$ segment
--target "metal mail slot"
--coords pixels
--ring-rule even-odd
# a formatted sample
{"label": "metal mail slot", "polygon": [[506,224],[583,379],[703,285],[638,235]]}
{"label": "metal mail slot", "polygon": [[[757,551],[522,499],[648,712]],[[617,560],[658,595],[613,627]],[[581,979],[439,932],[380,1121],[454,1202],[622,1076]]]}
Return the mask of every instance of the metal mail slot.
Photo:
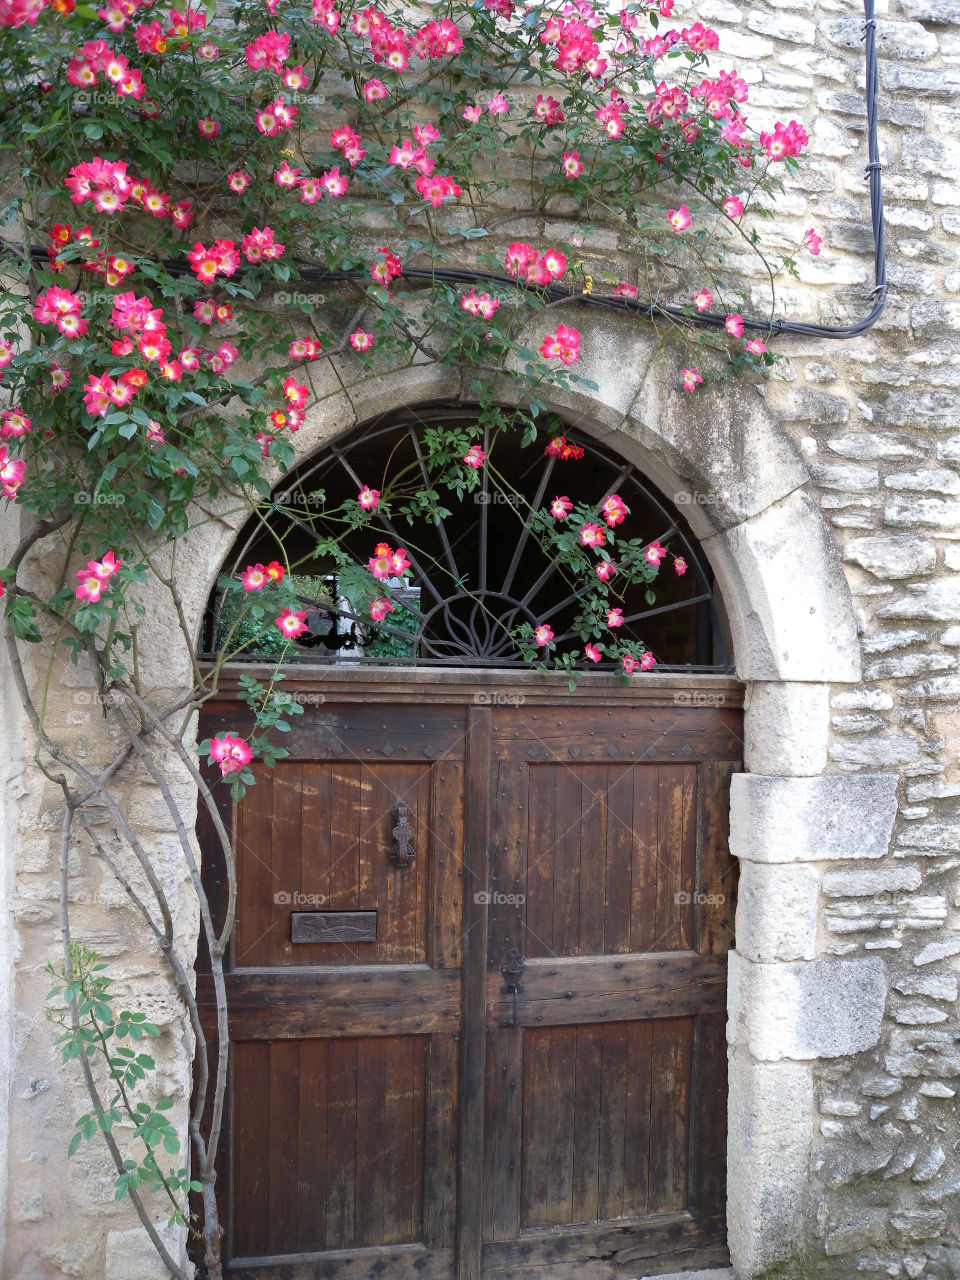
{"label": "metal mail slot", "polygon": [[291,912],[291,943],[375,942],[377,934],[377,911],[324,912]]}

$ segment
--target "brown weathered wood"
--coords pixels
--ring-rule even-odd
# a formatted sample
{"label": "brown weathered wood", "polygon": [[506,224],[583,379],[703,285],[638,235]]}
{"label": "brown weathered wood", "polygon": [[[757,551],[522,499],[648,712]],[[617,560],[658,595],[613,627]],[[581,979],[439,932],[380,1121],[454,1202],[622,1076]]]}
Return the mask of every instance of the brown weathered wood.
{"label": "brown weathered wood", "polygon": [[[663,1210],[662,1206],[651,1196],[650,1167],[654,1160],[653,1114],[663,1105],[653,1077],[652,1062],[653,1044],[660,1034],[662,1023],[646,1020],[629,1024],[626,1029],[626,1062],[623,1127],[624,1137],[624,1194],[622,1215],[629,1218]],[[668,1131],[672,1137],[672,1123]]]}
{"label": "brown weathered wood", "polygon": [[600,1219],[599,1206],[600,1166],[599,1161],[601,1094],[599,1086],[602,1068],[602,1028],[595,1025],[580,1025],[575,1030],[575,1062],[572,1154],[573,1162],[571,1221],[596,1221]]}
{"label": "brown weathered wood", "polygon": [[678,1159],[685,1167],[688,1116],[678,1097],[689,1095],[690,1048],[692,1044],[693,1021],[676,1020],[669,1023],[656,1023],[656,1033],[652,1036],[651,1069],[651,1116],[648,1208],[652,1211],[669,1211],[677,1208],[675,1190],[678,1180],[683,1181],[683,1170],[677,1171]]}
{"label": "brown weathered wood", "polygon": [[459,1067],[459,1042],[455,1036],[435,1034],[430,1037],[426,1096],[423,1213],[423,1241],[428,1247],[439,1250],[451,1248],[455,1242],[457,1206],[457,1187]]}
{"label": "brown weathered wood", "polygon": [[298,1230],[296,1243],[298,1250],[322,1249],[326,1243],[326,1185],[328,1164],[339,1158],[338,1153],[329,1151],[327,1139],[328,1083],[328,1042],[316,1039],[299,1042],[300,1057],[298,1086],[299,1094],[299,1127]]}
{"label": "brown weathered wood", "polygon": [[248,1098],[243,1104],[259,1110],[267,1101],[269,1108],[269,1124],[270,1140],[268,1152],[269,1182],[269,1220],[267,1252],[272,1253],[291,1248],[298,1236],[299,1180],[299,1045],[291,1040],[270,1044],[270,1079],[268,1099]]}
{"label": "brown weathered wood", "polygon": [[577,886],[579,924],[577,953],[585,955],[607,952],[604,935],[608,859],[607,836],[607,797],[608,769],[606,765],[584,765],[580,771],[581,811],[579,839],[580,859],[579,874]]}
{"label": "brown weathered wood", "polygon": [[553,927],[554,904],[552,851],[556,842],[556,820],[554,800],[558,771],[553,764],[538,765],[532,768],[528,767],[528,833],[526,849],[526,893],[525,911],[526,921],[525,954],[528,958],[550,956],[555,954]]}
{"label": "brown weathered wood", "polygon": [[268,1201],[269,1191],[270,1111],[265,1105],[270,1093],[270,1046],[266,1044],[245,1044],[234,1044],[236,1090],[234,1192],[233,1236],[231,1252],[251,1257],[266,1254],[269,1236],[269,1218],[262,1208]]}
{"label": "brown weathered wood", "polygon": [[485,983],[487,960],[487,897],[490,881],[489,845],[491,830],[490,795],[491,756],[490,751],[491,717],[489,707],[473,706],[467,713],[465,886],[463,974],[463,1024],[461,1050],[458,1246],[457,1280],[480,1280],[480,1239],[482,1217],[485,1055],[486,1042]]}
{"label": "brown weathered wood", "polygon": [[[328,830],[328,905],[331,910],[359,909],[359,871],[361,811],[361,766],[357,763],[339,761],[324,767],[329,806],[326,822],[321,821],[320,831]],[[345,943],[330,949],[334,953],[330,962],[341,964],[358,961],[359,951],[357,944]]]}
{"label": "brown weathered wood", "polygon": [[526,707],[498,709],[492,740],[493,757],[502,760],[524,759],[533,762],[552,762],[567,765],[576,762],[648,762],[683,763],[714,759],[737,759],[742,751],[740,712],[727,708],[675,707],[667,716],[660,709],[635,707],[592,707],[584,705],[558,714],[556,709]]}
{"label": "brown weathered wood", "polygon": [[270,963],[271,934],[275,925],[273,900],[275,889],[272,868],[273,844],[273,773],[261,766],[254,769],[256,781],[238,811],[236,859],[238,882],[238,907],[231,956],[234,969]]}
{"label": "brown weathered wood", "polygon": [[483,1240],[512,1239],[520,1232],[520,1181],[522,1154],[523,1092],[523,1033],[518,1027],[487,1034],[483,1210]]}
{"label": "brown weathered wood", "polygon": [[511,949],[524,950],[524,932],[525,900],[529,893],[526,872],[528,821],[527,768],[524,764],[500,762],[492,765],[491,783],[493,790],[490,883],[491,899],[488,910],[488,966],[496,970],[507,958]]}
{"label": "brown weathered wood", "polygon": [[599,1185],[599,1215],[602,1221],[624,1217],[625,1135],[624,1129],[627,1083],[628,1026],[624,1022],[602,1027],[600,1095],[602,1102],[600,1120],[599,1155],[600,1166]]}
{"label": "brown weathered wood", "polygon": [[419,1244],[401,1245],[332,1251],[317,1255],[282,1256],[257,1259],[238,1257],[225,1270],[234,1280],[302,1280],[443,1280],[449,1280],[454,1273],[453,1250],[429,1251]]}
{"label": "brown weathered wood", "polygon": [[463,766],[460,760],[444,759],[437,763],[431,772],[431,839],[430,894],[431,912],[427,924],[428,962],[435,968],[458,968],[461,960],[463,929],[463,857],[464,823]]}
{"label": "brown weathered wood", "polygon": [[291,935],[290,915],[297,909],[294,904],[296,894],[304,891],[301,874],[302,765],[297,761],[283,760],[273,769],[273,803],[271,853],[272,912],[268,963],[275,966],[294,963],[294,954]]}
{"label": "brown weathered wood", "polygon": [[604,951],[609,954],[630,952],[631,946],[632,872],[633,848],[633,812],[634,768],[611,764],[607,769],[605,789],[606,845],[606,867],[604,901]]}
{"label": "brown weathered wood", "polygon": [[559,1263],[586,1263],[598,1257],[619,1268],[610,1275],[631,1275],[633,1271],[623,1272],[623,1263],[632,1259],[674,1255],[714,1244],[717,1220],[699,1219],[687,1211],[667,1214],[653,1214],[618,1224],[582,1225],[549,1228],[525,1233],[515,1241],[491,1242],[485,1245],[483,1252],[484,1275],[506,1272],[524,1277],[527,1268],[547,1267]]}
{"label": "brown weathered wood", "polygon": [[696,1022],[690,1144],[691,1186],[691,1202],[700,1213],[706,1215],[721,1215],[724,1211],[726,1191],[727,1048],[725,1036],[725,1014],[718,1013],[710,1015],[701,1015]]}
{"label": "brown weathered wood", "polygon": [[729,850],[729,795],[732,775],[739,770],[739,764],[731,760],[702,766],[701,843],[699,889],[705,899],[696,906],[696,947],[702,953],[711,952],[724,953],[733,945],[737,882],[739,865]]}
{"label": "brown weathered wood", "polygon": [[358,1043],[355,1038],[332,1042],[328,1046],[327,1122],[328,1130],[328,1151],[335,1153],[336,1159],[328,1161],[325,1188],[326,1247],[335,1250],[352,1246],[355,1242],[358,1105],[357,1089],[358,1077]]}
{"label": "brown weathered wood", "polygon": [[[457,970],[432,970],[425,966],[372,966],[284,971],[256,971],[228,975],[226,985],[233,1035],[248,1040],[268,1040],[295,1037],[367,1035],[372,1036],[408,1033],[457,1032],[460,1024],[460,976]],[[214,1008],[212,986],[208,980],[198,982],[198,1000],[205,1025],[213,1025]]]}
{"label": "brown weathered wood", "polygon": [[[323,666],[315,670],[303,665],[288,669],[284,688],[291,693],[321,694],[332,703],[375,698],[382,704],[422,706],[426,703],[464,705],[471,703],[479,690],[492,689],[499,695],[512,691],[523,696],[523,707],[600,706],[620,711],[628,706],[665,709],[675,714],[679,699],[701,698],[700,711],[707,715],[716,707],[735,710],[743,706],[744,686],[731,677],[702,674],[691,675],[655,673],[624,686],[616,675],[581,671],[574,691],[569,690],[566,676],[523,670],[456,669],[424,668],[418,670]],[[218,697],[204,708],[205,715],[235,713],[242,676],[250,674],[269,677],[274,668],[268,664],[245,663],[222,668],[218,674]],[[305,699],[305,718],[324,711],[327,701],[315,707]],[[703,695],[709,695],[710,705],[702,705]],[[201,664],[202,669],[210,670],[209,664]]]}
{"label": "brown weathered wood", "polygon": [[295,910],[290,916],[290,941],[294,944],[351,942],[364,942],[375,941],[377,937],[377,911],[335,912],[331,911],[308,912]]}
{"label": "brown weathered wood", "polygon": [[[247,794],[236,818],[240,887],[239,968],[227,977],[231,1030],[237,1055],[230,1103],[232,1154],[222,1179],[233,1239],[231,1273],[261,1280],[423,1276],[435,1280],[623,1280],[625,1269],[644,1273],[723,1261],[724,1033],[725,953],[731,937],[735,864],[725,849],[729,780],[739,758],[739,690],[728,682],[714,707],[683,706],[676,694],[695,685],[671,678],[628,688],[588,680],[576,695],[521,680],[525,705],[470,705],[473,688],[452,672],[409,685],[397,673],[327,672],[335,686],[287,744],[295,753]],[[292,930],[365,911],[377,916],[364,941],[292,942]],[[402,872],[390,861],[392,807],[401,800],[413,810],[415,861]],[[498,970],[513,945],[526,957],[516,1009]],[[207,734],[219,718],[242,732],[236,701],[222,696],[204,717]],[[213,1027],[212,983],[200,972],[197,988],[204,1024]],[[273,901],[280,889],[326,896],[315,908]],[[732,887],[723,904],[697,902],[697,893],[716,893],[715,878]]]}
{"label": "brown weathered wood", "polygon": [[660,856],[658,836],[658,811],[659,799],[658,768],[653,764],[634,769],[633,808],[631,819],[633,848],[632,865],[631,926],[631,951],[637,953],[654,950],[659,944],[656,914],[658,861]]}
{"label": "brown weathered wood", "polygon": [[588,882],[598,889],[595,865],[597,851],[590,851],[586,856],[586,868],[581,867],[582,803],[581,769],[568,767],[557,768],[557,785],[554,793],[555,821],[555,842],[552,849],[542,850],[552,863],[553,911],[553,952],[561,956],[577,956],[580,951],[580,898],[584,871]]}
{"label": "brown weathered wood", "polygon": [[[716,1011],[725,1007],[726,964],[723,956],[699,956],[692,951],[623,956],[599,956],[528,960],[521,978],[521,989],[517,1005],[518,1022],[523,1026],[556,1025],[583,1022],[607,1022],[646,1017],[686,1017],[699,1011]],[[513,995],[504,991],[500,974],[490,971],[487,980],[488,1027],[494,1028],[513,1020]]]}

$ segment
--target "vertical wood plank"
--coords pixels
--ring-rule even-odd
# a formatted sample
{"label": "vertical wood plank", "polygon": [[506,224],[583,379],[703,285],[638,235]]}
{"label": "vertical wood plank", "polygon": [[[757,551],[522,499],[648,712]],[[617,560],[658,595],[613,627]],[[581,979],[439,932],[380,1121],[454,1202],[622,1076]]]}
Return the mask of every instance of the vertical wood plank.
{"label": "vertical wood plank", "polygon": [[588,1222],[599,1219],[600,1164],[599,1159],[601,1121],[602,1024],[576,1027],[576,1045],[573,1153],[572,1222]]}
{"label": "vertical wood plank", "polygon": [[[269,1166],[270,1200],[268,1250],[271,1254],[289,1252],[298,1234],[299,1174],[299,1045],[291,1039],[270,1043],[270,1083],[268,1099],[270,1140],[268,1160]],[[249,1100],[256,1109],[262,1106],[262,1101],[254,1097]]]}
{"label": "vertical wood plank", "polygon": [[624,1216],[625,1123],[627,1080],[627,1023],[603,1025],[602,1032],[601,1069],[600,1164],[599,1193],[600,1215],[601,1219],[615,1219]]}
{"label": "vertical wood plank", "polygon": [[379,1238],[374,1243],[407,1243],[413,1239],[412,1210],[415,1187],[422,1187],[422,1127],[420,1144],[416,1140],[413,1117],[414,1109],[415,1036],[377,1038],[376,1042],[382,1049],[385,1075],[382,1095],[364,1095],[367,1110],[381,1112],[379,1148],[376,1154],[376,1177],[382,1188],[382,1224]]}
{"label": "vertical wood plank", "polygon": [[674,1104],[674,1154],[671,1208],[678,1211],[689,1203],[688,1187],[689,1181],[689,1145],[691,1126],[690,1108],[691,1104],[695,1020],[685,1018],[678,1021],[675,1040],[675,1072],[676,1086]]}
{"label": "vertical wood plank", "polygon": [[727,1111],[727,1049],[725,1037],[725,1013],[702,1014],[696,1019],[695,1056],[692,1090],[691,1129],[691,1199],[696,1208],[706,1215],[723,1215],[726,1199],[726,1167],[725,1154]]}
{"label": "vertical wood plank", "polygon": [[238,968],[269,964],[270,936],[273,926],[274,891],[272,873],[273,831],[273,771],[261,767],[255,769],[256,785],[249,790],[239,808],[241,817],[238,833],[237,858],[239,873],[239,901],[234,962]]}
{"label": "vertical wood plank", "polygon": [[604,955],[605,892],[607,876],[607,768],[603,765],[586,765],[581,768],[582,808],[579,835],[580,861],[578,882],[579,900],[578,955]]}
{"label": "vertical wood plank", "polygon": [[373,1037],[359,1040],[357,1047],[357,1112],[356,1223],[357,1238],[355,1242],[358,1247],[376,1246],[384,1241],[385,1179],[384,1154],[388,1147],[385,1123],[385,1097],[388,1086],[387,1057],[388,1046],[392,1052],[396,1042],[385,1037]]}
{"label": "vertical wood plank", "polygon": [[524,1035],[523,1155],[521,1227],[534,1227],[562,1224],[571,1221],[573,1189],[574,1152],[575,1047],[576,1028],[562,1026],[526,1031]]}
{"label": "vertical wood plank", "polygon": [[701,903],[697,908],[696,948],[701,954],[724,953],[733,945],[737,879],[739,864],[729,851],[729,796],[732,775],[741,768],[736,762],[708,762],[701,766],[701,846],[700,891],[708,897],[724,900]]}
{"label": "vertical wood plank", "polygon": [[412,884],[415,900],[415,911],[411,914],[412,932],[412,963],[426,963],[428,951],[428,918],[431,913],[430,887],[432,878],[431,865],[436,855],[434,830],[433,789],[433,766],[422,766],[419,771],[416,793],[415,809],[419,834],[419,844],[415,845],[417,852],[414,863],[416,877]]}
{"label": "vertical wood plank", "polygon": [[231,1046],[236,1059],[236,1130],[234,1188],[234,1255],[249,1257],[264,1256],[268,1251],[270,1209],[269,1153],[271,1145],[270,1108],[263,1103],[270,1097],[270,1045],[265,1042],[247,1042]]}
{"label": "vertical wood plank", "polygon": [[326,1245],[326,1179],[328,1159],[327,1130],[328,1042],[317,1039],[300,1041],[299,1098],[299,1194],[297,1248],[303,1251],[322,1250]]}
{"label": "vertical wood plank", "polygon": [[431,887],[432,921],[429,933],[428,963],[435,968],[455,968],[459,966],[462,954],[463,912],[463,766],[461,761],[444,758],[434,766],[432,796]]}
{"label": "vertical wood plank", "polygon": [[631,919],[631,952],[646,952],[660,947],[657,929],[657,876],[659,853],[658,838],[658,806],[659,802],[658,769],[656,765],[637,766],[634,778],[632,827],[633,833]]}
{"label": "vertical wood plank", "polygon": [[600,851],[588,851],[586,868],[581,867],[582,842],[582,768],[561,767],[556,768],[557,784],[554,799],[556,817],[555,841],[553,857],[553,945],[557,956],[573,956],[579,954],[581,882],[584,874],[590,879],[593,865],[591,855]]}
{"label": "vertical wood plank", "polygon": [[458,1239],[458,1280],[480,1280],[481,1225],[482,1221],[485,1054],[485,983],[487,963],[487,909],[485,895],[490,882],[489,855],[491,831],[491,719],[488,707],[472,706],[467,713],[465,884],[463,979],[463,1024],[461,1056]]}
{"label": "vertical wood plank", "polygon": [[[625,1139],[623,1212],[626,1217],[655,1211],[658,1206],[651,1198],[649,1187],[649,1168],[652,1142],[652,1113],[658,1114],[663,1104],[653,1075],[652,1060],[652,1044],[664,1023],[647,1021],[628,1023],[627,1038],[627,1059],[624,1124]],[[669,1132],[672,1137],[672,1108],[669,1112]]]}
{"label": "vertical wood plank", "polygon": [[647,1207],[650,1212],[669,1211],[673,1202],[674,1169],[676,1154],[677,1034],[689,1034],[689,1019],[652,1020],[642,1025],[652,1031],[652,1049],[650,1061],[650,1084],[653,1101],[649,1135],[649,1184]]}
{"label": "vertical wood plank", "polygon": [[[326,786],[319,794],[329,794],[329,810],[326,826],[329,842],[328,904],[330,910],[354,910],[360,907],[360,835],[363,812],[361,793],[361,764],[349,762],[325,765]],[[341,943],[327,948],[333,964],[358,963],[359,943]],[[320,830],[325,830],[321,819]]]}
{"label": "vertical wood plank", "polygon": [[681,949],[680,932],[681,913],[686,909],[675,900],[684,887],[681,878],[683,842],[684,798],[684,766],[660,765],[658,771],[658,804],[656,918],[657,949],[668,950]]}
{"label": "vertical wood plank", "polygon": [[520,1191],[523,1125],[526,1118],[523,1109],[524,1064],[523,1059],[523,1031],[519,1028],[502,1028],[488,1033],[486,1073],[486,1135],[484,1150],[483,1239],[488,1240],[510,1240],[518,1237],[520,1226]]}
{"label": "vertical wood plank", "polygon": [[554,904],[553,881],[555,841],[555,812],[554,799],[557,783],[557,767],[549,764],[535,764],[527,767],[528,789],[528,828],[526,846],[526,894],[525,913],[526,925],[525,954],[529,957],[542,957],[555,955],[553,926]]}
{"label": "vertical wood plank", "polygon": [[698,888],[698,854],[699,838],[698,833],[700,806],[699,785],[700,777],[697,765],[684,765],[682,771],[681,812],[682,834],[678,859],[679,871],[679,890],[689,896],[688,900],[677,907],[677,949],[689,950],[695,947],[697,905],[695,899]]}
{"label": "vertical wood plank", "polygon": [[604,901],[604,951],[608,954],[619,954],[631,951],[632,862],[633,850],[634,766],[612,765],[607,767],[605,888]]}
{"label": "vertical wood plank", "polygon": [[452,1248],[455,1240],[457,1209],[457,1187],[459,1064],[458,1058],[459,1040],[452,1035],[435,1034],[430,1037],[428,1069],[426,1135],[423,1240],[428,1247],[438,1249]]}
{"label": "vertical wood plank", "polygon": [[357,1092],[357,1041],[353,1039],[339,1039],[328,1042],[328,1149],[336,1153],[336,1160],[329,1164],[326,1185],[326,1248],[340,1249],[352,1246],[356,1240]]}
{"label": "vertical wood plank", "polygon": [[[302,809],[301,786],[301,766],[299,762],[278,761],[274,770],[273,787],[272,874],[272,926],[269,936],[269,964],[278,966],[298,962],[291,939],[291,913],[297,909],[293,895],[305,890],[301,880],[301,817]],[[278,902],[278,894],[284,899]]]}
{"label": "vertical wood plank", "polygon": [[410,1171],[405,1241],[422,1241],[424,1230],[424,1205],[426,1142],[426,1097],[430,1042],[430,1038],[425,1036],[411,1037],[411,1099],[409,1135],[407,1145],[407,1167]]}
{"label": "vertical wood plank", "polygon": [[492,773],[493,799],[490,873],[492,894],[506,898],[513,897],[515,902],[492,899],[488,912],[488,954],[490,967],[497,968],[505,962],[512,947],[524,952],[524,909],[527,890],[525,867],[528,817],[527,768],[522,762],[501,762],[494,764]]}

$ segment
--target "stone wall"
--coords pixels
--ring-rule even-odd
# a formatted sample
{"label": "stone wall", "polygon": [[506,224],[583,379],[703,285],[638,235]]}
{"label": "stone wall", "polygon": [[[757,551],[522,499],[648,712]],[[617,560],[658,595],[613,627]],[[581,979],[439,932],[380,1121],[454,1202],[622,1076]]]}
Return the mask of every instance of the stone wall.
{"label": "stone wall", "polygon": [[[957,1001],[960,942],[960,399],[960,104],[960,6],[953,0],[892,0],[878,15],[890,298],[879,325],[855,342],[786,339],[787,377],[695,399],[672,391],[676,379],[649,342],[593,313],[583,319],[586,372],[601,384],[593,401],[568,405],[639,462],[665,491],[684,502],[717,570],[734,626],[739,674],[748,682],[746,772],[734,788],[732,840],[743,871],[737,954],[731,959],[731,1246],[741,1277],[960,1276]],[[146,1280],[157,1272],[127,1209],[113,1205],[106,1155],[98,1146],[64,1166],[72,1120],[86,1105],[78,1080],[62,1075],[41,1010],[48,983],[43,964],[58,957],[56,842],[59,790],[5,750],[1,962],[17,958],[15,1008],[0,1050],[0,1081],[11,1048],[9,1178],[4,1274],[16,1280],[71,1277]],[[697,9],[750,84],[753,122],[801,119],[813,137],[810,160],[775,213],[785,232],[817,228],[825,247],[780,294],[787,314],[833,323],[868,311],[872,248],[866,192],[861,16],[856,4],[709,0]],[[189,1048],[174,997],[156,980],[161,964],[115,884],[79,842],[72,852],[74,930],[115,965],[129,1000],[160,1022],[163,1084],[187,1101]],[[321,402],[297,438],[300,457],[365,415],[393,404],[458,394],[462,384],[452,372],[427,366],[345,402],[321,362],[309,372]],[[130,776],[121,792],[142,837],[168,871],[188,950],[195,926],[172,830],[154,789]],[[54,684],[49,711],[92,765],[112,749],[82,672],[65,671]],[[227,522],[194,546],[209,577],[186,584],[188,615],[195,620],[232,534]],[[154,636],[155,684],[176,684],[170,636]],[[4,743],[20,740],[16,707],[5,682]]]}
{"label": "stone wall", "polygon": [[[790,340],[792,379],[767,385],[766,404],[810,464],[811,486],[843,555],[862,643],[863,683],[831,690],[828,769],[836,774],[874,775],[858,802],[848,791],[832,799],[820,779],[800,791],[768,783],[763,831],[758,829],[757,780],[746,778],[734,804],[734,850],[747,856],[738,926],[738,962],[842,957],[853,979],[844,996],[859,1010],[860,1040],[835,1036],[826,1017],[806,1023],[789,1012],[804,1004],[802,985],[813,984],[808,1003],[827,1005],[833,982],[798,962],[778,990],[751,1004],[760,1012],[750,1045],[788,1098],[806,1088],[789,1061],[813,1056],[814,1133],[805,1212],[811,1231],[798,1249],[797,1274],[960,1277],[958,1114],[959,1067],[956,957],[960,952],[960,676],[957,671],[960,642],[960,301],[960,6],[940,0],[904,0],[879,7],[881,124],[890,298],[876,329],[852,342]],[[772,3],[762,8],[711,0],[698,11],[721,31],[721,48],[747,59],[752,102],[779,119],[794,116],[811,126],[813,158],[787,212],[824,235],[823,254],[803,275],[858,287],[821,297],[811,288],[789,299],[791,309],[832,322],[855,314],[849,300],[869,279],[870,230],[863,172],[861,16],[856,5]],[[775,873],[784,918],[755,918],[753,881]],[[809,846],[811,806],[825,817],[817,842]],[[753,821],[737,836],[737,803]],[[895,794],[900,808],[891,836],[887,820]]]}

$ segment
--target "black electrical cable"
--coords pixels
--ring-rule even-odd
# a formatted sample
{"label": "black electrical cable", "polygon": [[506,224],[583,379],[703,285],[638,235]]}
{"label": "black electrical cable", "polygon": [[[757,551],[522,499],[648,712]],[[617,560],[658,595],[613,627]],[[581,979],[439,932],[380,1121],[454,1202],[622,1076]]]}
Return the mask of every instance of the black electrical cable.
{"label": "black electrical cable", "polygon": [[[868,158],[865,174],[869,181],[871,217],[874,245],[874,286],[870,295],[874,300],[870,312],[858,322],[840,326],[776,319],[772,321],[744,317],[744,328],[753,332],[776,335],[788,334],[846,340],[867,332],[877,321],[884,309],[887,297],[884,222],[878,135],[879,80],[876,47],[875,0],[864,0],[865,88]],[[724,330],[727,316],[714,312],[695,312],[668,304],[579,292],[555,283],[545,287],[524,284],[509,276],[454,268],[402,268],[403,279],[456,284],[497,284],[535,290],[552,301],[569,299],[590,307],[643,313],[651,318],[658,314],[715,330]],[[309,283],[337,283],[368,278],[362,270],[338,271],[298,264],[298,279]],[[182,260],[163,260],[164,269],[175,275],[189,275],[189,266]],[[42,247],[31,246],[31,257],[35,260],[47,259],[47,253]]]}

